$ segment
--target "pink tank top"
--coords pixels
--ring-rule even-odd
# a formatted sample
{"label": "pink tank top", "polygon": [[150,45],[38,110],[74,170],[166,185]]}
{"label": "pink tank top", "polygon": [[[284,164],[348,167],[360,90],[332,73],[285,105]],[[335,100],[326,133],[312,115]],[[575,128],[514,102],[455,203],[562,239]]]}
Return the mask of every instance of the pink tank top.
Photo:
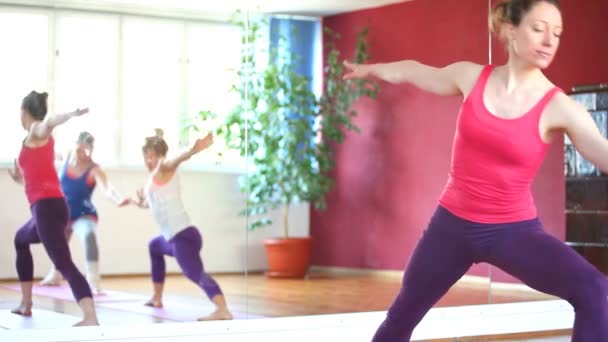
{"label": "pink tank top", "polygon": [[439,200],[439,204],[452,213],[464,219],[481,223],[503,223],[521,221],[535,218],[537,213],[531,192],[531,185],[548,149],[549,145],[542,141],[539,131],[539,120],[544,109],[553,96],[562,89],[556,88],[549,90],[526,114],[514,119],[504,119],[491,114],[483,102],[483,92],[493,66],[486,66],[482,71],[473,89],[463,103],[458,115],[453,147],[451,165],[448,181]]}
{"label": "pink tank top", "polygon": [[23,174],[26,195],[30,206],[40,199],[51,198],[63,198],[63,194],[54,164],[55,153],[54,152],[54,141],[51,136],[45,145],[35,148],[33,148],[22,145],[21,151],[18,158],[19,165]]}

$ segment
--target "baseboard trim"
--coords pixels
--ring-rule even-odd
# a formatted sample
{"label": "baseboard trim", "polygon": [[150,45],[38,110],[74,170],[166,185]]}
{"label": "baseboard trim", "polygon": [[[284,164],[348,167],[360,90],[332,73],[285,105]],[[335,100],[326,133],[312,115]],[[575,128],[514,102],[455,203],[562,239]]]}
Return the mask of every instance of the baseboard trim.
{"label": "baseboard trim", "polygon": [[[311,274],[322,274],[340,276],[362,276],[388,278],[394,278],[401,279],[404,271],[398,270],[382,270],[358,268],[339,267],[329,266],[311,266],[310,271]],[[491,285],[491,289],[515,291],[520,291],[530,293],[541,293],[524,284],[518,283],[497,282],[495,281],[490,282],[490,278],[481,276],[469,275],[465,275],[456,283],[471,286],[488,287]]]}

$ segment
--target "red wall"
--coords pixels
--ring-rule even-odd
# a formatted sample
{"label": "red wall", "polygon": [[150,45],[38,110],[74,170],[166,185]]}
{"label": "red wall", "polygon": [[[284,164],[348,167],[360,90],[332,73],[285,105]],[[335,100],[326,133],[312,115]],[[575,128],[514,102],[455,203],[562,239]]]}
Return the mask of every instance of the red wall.
{"label": "red wall", "polygon": [[[444,98],[424,93],[410,86],[382,83],[382,89],[377,101],[365,99],[355,105],[359,115],[356,121],[363,133],[349,135],[345,142],[336,147],[337,166],[333,173],[338,185],[328,196],[328,210],[311,212],[311,234],[313,238],[313,265],[402,270],[437,204],[437,199],[447,179],[456,115],[461,97]],[[480,63],[488,62],[487,0],[417,0],[398,4],[324,18],[325,25],[342,34],[343,38],[338,45],[345,58],[352,57],[355,32],[368,23],[370,29],[369,42],[373,62],[413,59],[439,67],[458,60],[469,60]],[[565,30],[560,51],[547,75],[559,86],[567,90],[574,84],[608,82],[608,45],[606,41],[608,22],[602,19],[608,14],[608,1],[604,0],[563,1]],[[551,150],[533,187],[539,214],[549,232],[562,239],[565,235],[565,220],[563,212],[565,200],[562,145],[557,143]],[[468,274],[487,275],[488,265],[475,265]],[[492,278],[501,281],[512,281],[512,277],[494,270]],[[495,63],[505,59],[500,46],[494,43]]]}

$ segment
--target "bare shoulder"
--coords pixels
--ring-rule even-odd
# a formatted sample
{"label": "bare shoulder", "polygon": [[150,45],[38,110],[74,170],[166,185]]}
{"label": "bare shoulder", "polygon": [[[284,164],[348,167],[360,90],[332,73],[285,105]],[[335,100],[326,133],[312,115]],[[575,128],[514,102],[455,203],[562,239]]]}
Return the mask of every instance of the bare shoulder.
{"label": "bare shoulder", "polygon": [[546,108],[546,112],[550,119],[550,125],[556,128],[566,128],[574,121],[580,120],[581,117],[588,115],[588,111],[582,105],[575,101],[566,94],[560,91],[558,91],[549,102]]}
{"label": "bare shoulder", "polygon": [[162,173],[173,172],[175,168],[173,165],[174,163],[170,162],[173,160],[166,158],[163,159],[158,162],[157,172]]}
{"label": "bare shoulder", "polygon": [[484,65],[468,61],[461,61],[450,64],[446,67],[452,79],[457,85],[464,97],[466,98],[473,88],[483,69]]}
{"label": "bare shoulder", "polygon": [[453,63],[448,66],[449,67],[464,73],[476,73],[478,74],[484,67],[484,65],[469,61],[459,61]]}
{"label": "bare shoulder", "polygon": [[45,136],[39,136],[38,132],[42,129],[42,121],[34,121],[30,127],[28,134],[24,141],[26,147],[35,148],[40,147],[46,145],[48,141],[53,137],[50,133]]}
{"label": "bare shoulder", "polygon": [[103,168],[98,164],[94,162],[93,161],[93,165],[91,167],[91,173],[98,174],[105,174],[105,172]]}

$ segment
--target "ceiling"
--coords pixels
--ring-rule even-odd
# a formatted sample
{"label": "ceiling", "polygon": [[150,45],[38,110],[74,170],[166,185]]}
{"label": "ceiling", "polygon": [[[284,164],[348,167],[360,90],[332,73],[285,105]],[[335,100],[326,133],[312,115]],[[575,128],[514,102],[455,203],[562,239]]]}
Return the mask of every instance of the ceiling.
{"label": "ceiling", "polygon": [[238,9],[245,9],[256,12],[302,16],[311,16],[316,17],[325,16],[367,8],[372,8],[394,3],[403,2],[408,0],[268,0],[0,0],[0,4],[35,6],[42,7],[54,7],[67,9],[93,10],[137,14],[154,15],[178,17],[201,18],[219,20],[227,18]]}

